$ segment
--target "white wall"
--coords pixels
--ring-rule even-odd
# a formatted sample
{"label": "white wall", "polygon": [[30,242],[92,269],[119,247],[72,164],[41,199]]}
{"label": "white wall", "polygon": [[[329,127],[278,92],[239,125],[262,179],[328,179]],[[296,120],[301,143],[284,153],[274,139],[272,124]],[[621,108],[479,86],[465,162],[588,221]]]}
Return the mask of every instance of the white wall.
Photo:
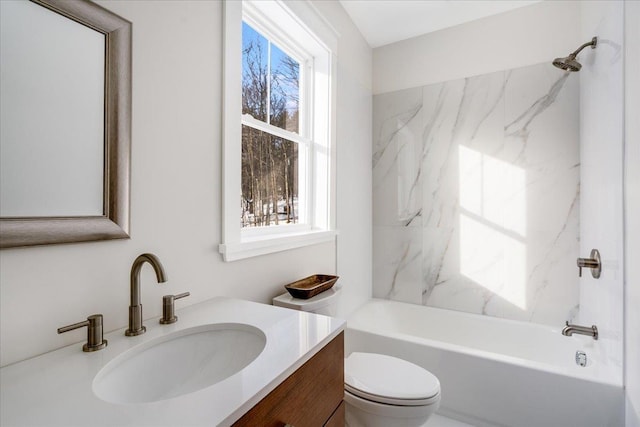
{"label": "white wall", "polygon": [[[151,267],[144,267],[142,274],[142,295],[145,319],[161,315],[161,295],[190,291],[191,296],[176,303],[178,308],[220,295],[237,297],[266,303],[283,291],[282,285],[313,273],[340,273],[349,299],[357,303],[370,295],[370,219],[369,155],[360,157],[351,151],[370,144],[371,115],[370,100],[371,51],[358,34],[337,2],[317,2],[321,10],[341,35],[338,56],[339,72],[337,117],[341,118],[337,130],[339,189],[345,182],[352,193],[364,194],[355,200],[364,203],[360,215],[355,215],[350,201],[338,195],[338,222],[342,232],[337,245],[329,243],[225,264],[216,250],[221,240],[221,182],[222,4],[218,1],[101,1],[101,5],[133,22],[133,85],[131,239],[127,240],[2,250],[0,257],[0,366],[86,339],[82,330],[56,335],[57,327],[82,320],[92,313],[104,313],[106,332],[127,326],[130,267],[136,256],[148,251],[158,255],[168,275],[169,282],[157,286]],[[341,258],[352,261],[343,268],[337,267],[336,254],[339,250]],[[359,83],[356,90],[349,85]]]}
{"label": "white wall", "polygon": [[640,258],[640,124],[638,120],[640,113],[640,44],[640,1],[625,1],[625,119],[626,130],[625,141],[625,224],[626,234],[625,257],[626,261],[625,278],[626,285],[625,302],[625,353],[626,427],[640,427],[640,309],[640,272],[637,267],[637,262]]}
{"label": "white wall", "polygon": [[581,42],[579,31],[580,2],[558,0],[541,2],[515,10],[384,46],[373,50],[373,93],[376,94],[451,80],[550,61],[556,57],[563,56],[574,50]]}
{"label": "white wall", "polygon": [[372,51],[343,9],[335,2],[318,1],[314,3],[318,9],[338,30],[340,34],[338,50],[339,58],[337,66],[338,76],[338,113],[336,117],[337,135],[340,142],[337,147],[337,227],[339,231],[337,253],[337,272],[343,285],[343,293],[338,310],[338,314],[345,317],[372,296],[372,172],[370,164],[372,148],[371,143],[372,121]]}

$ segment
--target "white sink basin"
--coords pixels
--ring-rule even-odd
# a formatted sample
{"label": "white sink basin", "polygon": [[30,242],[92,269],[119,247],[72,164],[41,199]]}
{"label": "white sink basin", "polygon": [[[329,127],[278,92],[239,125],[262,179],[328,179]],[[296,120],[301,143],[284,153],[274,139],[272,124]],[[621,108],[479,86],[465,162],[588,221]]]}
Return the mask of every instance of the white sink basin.
{"label": "white sink basin", "polygon": [[217,323],[190,328],[146,342],[123,353],[107,364],[95,377],[93,383],[93,391],[100,398],[108,402],[125,404],[153,402],[172,398],[200,390],[219,382],[239,372],[257,358],[266,345],[266,335],[259,329],[249,325],[237,323]]}

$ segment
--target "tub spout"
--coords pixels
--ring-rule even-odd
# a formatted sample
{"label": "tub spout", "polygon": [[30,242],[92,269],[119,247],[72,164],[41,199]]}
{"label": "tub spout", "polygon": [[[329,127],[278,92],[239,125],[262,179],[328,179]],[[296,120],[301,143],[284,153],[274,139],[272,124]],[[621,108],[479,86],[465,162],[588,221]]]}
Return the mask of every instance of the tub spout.
{"label": "tub spout", "polygon": [[595,325],[588,327],[570,324],[566,320],[566,326],[562,329],[562,334],[566,336],[571,336],[575,333],[584,335],[591,336],[596,340],[598,339],[598,331]]}

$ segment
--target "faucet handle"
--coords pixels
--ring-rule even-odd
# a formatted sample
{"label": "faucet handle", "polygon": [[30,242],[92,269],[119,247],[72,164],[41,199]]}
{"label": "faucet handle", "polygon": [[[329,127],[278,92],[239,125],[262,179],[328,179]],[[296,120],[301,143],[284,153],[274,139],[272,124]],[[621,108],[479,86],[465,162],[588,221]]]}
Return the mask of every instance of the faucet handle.
{"label": "faucet handle", "polygon": [[83,346],[83,352],[89,352],[96,351],[105,348],[108,344],[107,340],[103,339],[103,314],[93,314],[88,317],[87,320],[66,326],[57,329],[58,334],[59,334],[87,326],[87,342]]}
{"label": "faucet handle", "polygon": [[596,249],[592,249],[590,254],[590,258],[577,258],[577,265],[579,268],[579,277],[582,277],[582,268],[590,268],[591,270],[592,277],[597,279],[601,276],[602,266],[601,259],[599,251]]}
{"label": "faucet handle", "polygon": [[161,324],[168,324],[175,323],[178,319],[175,314],[175,310],[174,301],[185,297],[190,296],[190,292],[185,292],[180,294],[174,295],[167,295],[163,296],[163,315],[159,322]]}

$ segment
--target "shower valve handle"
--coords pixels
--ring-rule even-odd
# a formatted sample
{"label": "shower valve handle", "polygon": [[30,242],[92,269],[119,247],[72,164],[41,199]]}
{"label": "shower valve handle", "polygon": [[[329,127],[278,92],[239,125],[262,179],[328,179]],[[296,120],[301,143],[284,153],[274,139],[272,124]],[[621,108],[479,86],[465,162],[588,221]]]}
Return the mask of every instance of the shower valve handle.
{"label": "shower valve handle", "polygon": [[579,268],[579,277],[582,277],[582,268],[590,268],[591,270],[592,277],[597,279],[600,277],[602,268],[601,260],[599,252],[597,249],[592,249],[590,254],[590,258],[577,258],[577,265]]}

